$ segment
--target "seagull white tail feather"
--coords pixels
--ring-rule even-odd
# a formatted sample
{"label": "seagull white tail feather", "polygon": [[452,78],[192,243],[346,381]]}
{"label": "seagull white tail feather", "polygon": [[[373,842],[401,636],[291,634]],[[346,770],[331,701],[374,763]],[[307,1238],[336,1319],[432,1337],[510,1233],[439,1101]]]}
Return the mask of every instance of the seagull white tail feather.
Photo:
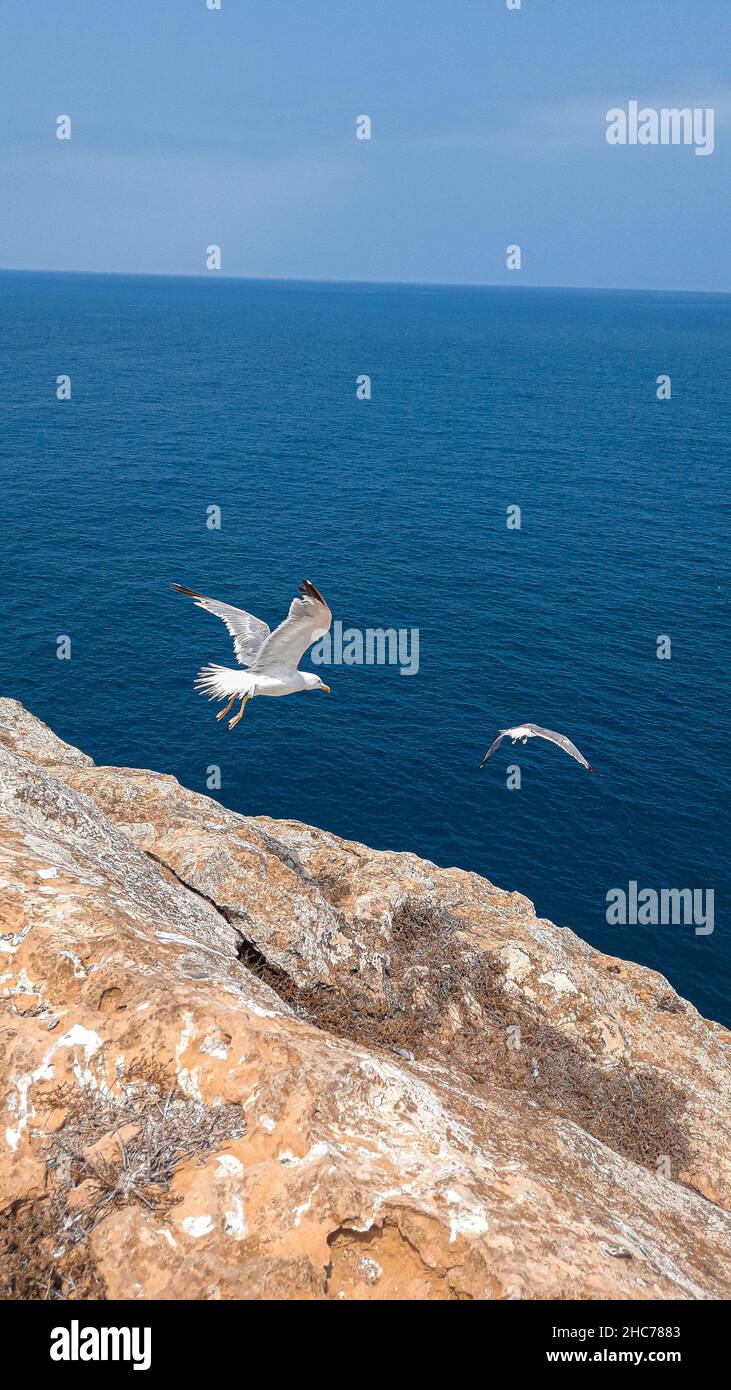
{"label": "seagull white tail feather", "polygon": [[195,681],[195,687],[202,693],[207,695],[211,700],[216,699],[220,700],[229,699],[233,695],[238,695],[242,697],[251,690],[254,680],[248,672],[242,669],[236,670],[210,663],[199,671]]}

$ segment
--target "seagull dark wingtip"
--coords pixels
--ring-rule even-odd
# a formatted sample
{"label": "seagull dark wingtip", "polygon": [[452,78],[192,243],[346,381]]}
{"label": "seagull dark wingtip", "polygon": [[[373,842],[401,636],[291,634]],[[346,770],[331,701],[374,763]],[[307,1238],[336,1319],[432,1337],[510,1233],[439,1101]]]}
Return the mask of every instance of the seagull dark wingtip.
{"label": "seagull dark wingtip", "polygon": [[303,596],[312,598],[326,606],[326,601],[323,596],[313,583],[309,579],[304,578],[300,586],[299,591]]}

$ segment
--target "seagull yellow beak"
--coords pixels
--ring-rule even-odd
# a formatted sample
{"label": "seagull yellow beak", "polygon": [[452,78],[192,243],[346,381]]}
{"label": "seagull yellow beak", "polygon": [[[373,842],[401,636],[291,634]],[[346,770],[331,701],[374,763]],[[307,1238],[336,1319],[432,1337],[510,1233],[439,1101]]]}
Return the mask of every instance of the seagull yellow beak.
{"label": "seagull yellow beak", "polygon": [[326,685],[323,683],[321,687],[322,690],[327,693],[330,693],[330,686]]}

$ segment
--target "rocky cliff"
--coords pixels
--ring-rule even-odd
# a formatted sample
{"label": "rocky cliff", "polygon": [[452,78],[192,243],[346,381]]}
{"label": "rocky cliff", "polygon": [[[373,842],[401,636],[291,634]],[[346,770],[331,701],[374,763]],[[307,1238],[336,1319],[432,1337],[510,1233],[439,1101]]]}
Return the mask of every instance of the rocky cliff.
{"label": "rocky cliff", "polygon": [[160,773],[96,766],[13,701],[0,699],[0,1282],[3,1297],[392,1299],[519,1298],[729,1298],[731,1159],[729,1140],[731,1036],[676,995],[663,976],[593,950],[569,931],[537,918],[529,901],[458,869],[440,869],[409,854],[381,853],[305,825],[237,815]]}

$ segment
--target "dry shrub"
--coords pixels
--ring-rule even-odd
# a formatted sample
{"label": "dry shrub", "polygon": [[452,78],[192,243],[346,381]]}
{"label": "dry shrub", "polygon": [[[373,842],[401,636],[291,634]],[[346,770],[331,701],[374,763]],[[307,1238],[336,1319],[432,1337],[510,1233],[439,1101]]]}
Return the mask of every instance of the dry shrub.
{"label": "dry shrub", "polygon": [[[67,1113],[61,1130],[45,1136],[41,1124],[35,1134],[47,1140],[45,1151],[50,1187],[48,1195],[31,1202],[17,1201],[0,1213],[0,1297],[30,1299],[104,1298],[106,1294],[87,1244],[93,1228],[112,1210],[135,1202],[163,1214],[170,1206],[169,1186],[177,1166],[191,1158],[204,1157],[245,1132],[244,1112],[240,1105],[207,1106],[185,1096],[159,1063],[152,1062],[130,1069],[123,1092],[64,1084],[43,1095],[44,1112],[62,1108]],[[129,1124],[137,1126],[137,1133],[103,1157],[83,1152],[103,1137]],[[93,1183],[90,1200],[80,1210],[69,1205],[70,1194],[88,1179]]]}
{"label": "dry shrub", "polygon": [[682,1091],[663,1074],[650,1069],[633,1070],[622,1060],[603,1066],[587,1048],[541,1018],[520,995],[506,990],[503,964],[490,952],[478,952],[464,941],[462,924],[441,908],[407,901],[394,915],[383,999],[376,1001],[355,991],[324,985],[299,990],[290,979],[284,989],[270,981],[301,1016],[328,1031],[367,1046],[401,1050],[420,1060],[434,1060],[462,1073],[476,1088],[519,1090],[551,1114],[571,1120],[616,1151],[654,1171],[659,1156],[667,1155],[674,1173],[688,1166],[690,1154],[681,1125],[686,1102]]}
{"label": "dry shrub", "polygon": [[30,1201],[15,1201],[0,1214],[0,1300],[101,1300],[107,1297],[106,1286],[100,1277],[87,1243],[64,1240],[65,1203],[62,1198],[49,1196]]}

